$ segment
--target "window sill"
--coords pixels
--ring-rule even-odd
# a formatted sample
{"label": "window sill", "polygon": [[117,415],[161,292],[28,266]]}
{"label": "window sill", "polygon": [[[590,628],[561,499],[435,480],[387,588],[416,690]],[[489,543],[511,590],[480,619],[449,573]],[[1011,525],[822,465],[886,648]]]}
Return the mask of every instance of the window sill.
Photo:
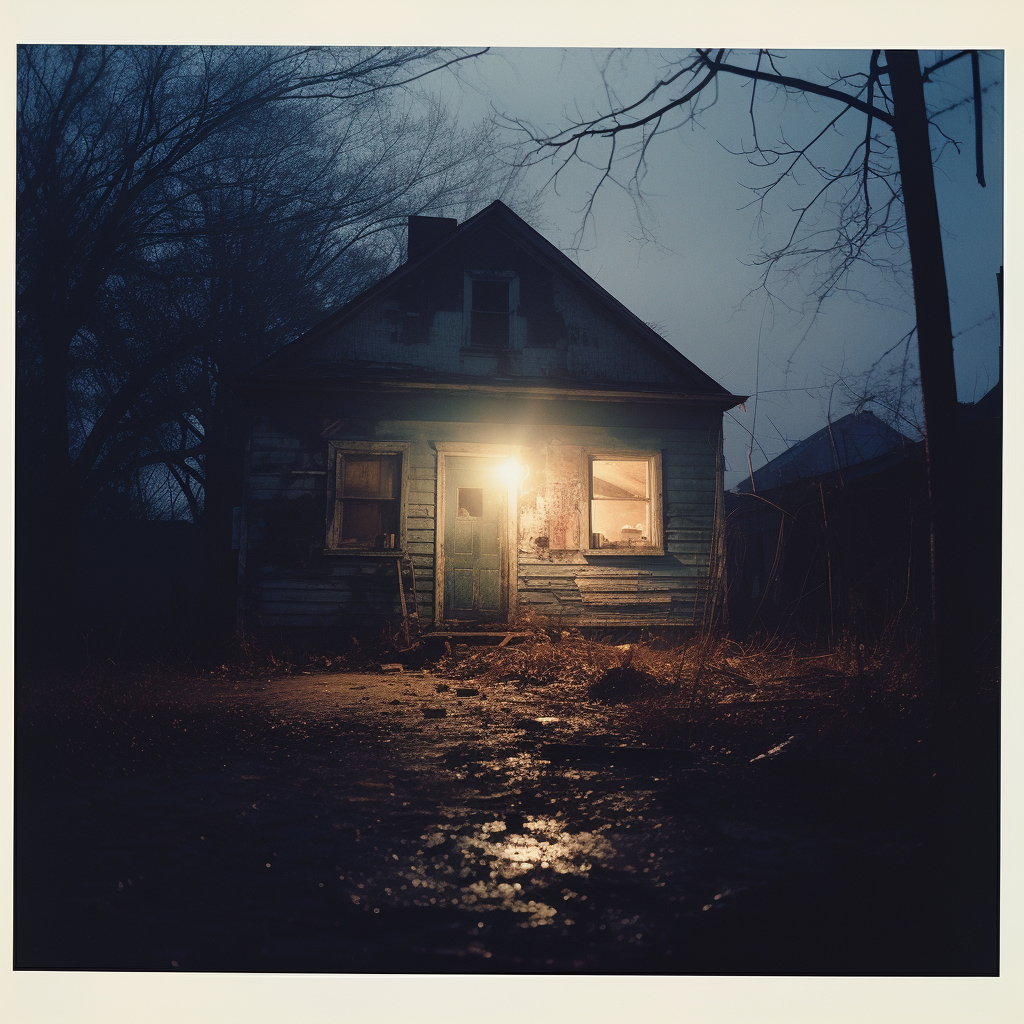
{"label": "window sill", "polygon": [[497,356],[511,350],[506,347],[463,346],[460,350],[460,354],[480,356]]}
{"label": "window sill", "polygon": [[324,554],[328,556],[356,556],[362,558],[404,558],[408,553],[404,548],[398,548],[385,550],[350,548],[324,548]]}

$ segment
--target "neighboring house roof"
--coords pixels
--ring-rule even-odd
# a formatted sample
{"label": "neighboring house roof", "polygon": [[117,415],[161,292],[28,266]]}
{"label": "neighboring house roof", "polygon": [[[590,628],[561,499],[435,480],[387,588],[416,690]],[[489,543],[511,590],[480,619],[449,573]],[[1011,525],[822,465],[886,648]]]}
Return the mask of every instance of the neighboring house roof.
{"label": "neighboring house roof", "polygon": [[883,468],[892,461],[885,456],[903,456],[915,443],[890,427],[869,410],[846,415],[794,445],[753,473],[753,486],[749,477],[734,488],[741,493],[766,491],[805,479],[824,475],[877,460],[877,468]]}
{"label": "neighboring house roof", "polygon": [[[253,388],[288,381],[326,387],[360,381],[396,387],[435,386],[510,388],[538,391],[609,392],[620,391],[692,397],[712,401],[725,409],[746,399],[731,394],[606,291],[558,249],[502,203],[497,200],[415,258],[408,261],[298,338],[255,367],[241,383]],[[415,275],[483,231],[496,231],[514,243],[534,260],[584,292],[590,302],[630,337],[630,343],[643,349],[666,369],[661,380],[589,380],[571,372],[532,379],[524,375],[498,372],[485,377],[447,369],[412,364],[411,360],[389,361],[345,357],[329,344],[359,317],[400,292],[401,287]]]}
{"label": "neighboring house roof", "polygon": [[959,423],[963,426],[971,424],[994,421],[1002,418],[1003,393],[1002,382],[1000,381],[975,403],[959,403],[958,409],[959,415]]}

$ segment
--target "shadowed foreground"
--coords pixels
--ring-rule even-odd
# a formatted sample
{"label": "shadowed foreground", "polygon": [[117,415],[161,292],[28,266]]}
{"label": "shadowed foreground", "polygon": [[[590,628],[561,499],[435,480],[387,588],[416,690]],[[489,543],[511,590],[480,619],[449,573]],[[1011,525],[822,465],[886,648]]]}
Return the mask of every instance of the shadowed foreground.
{"label": "shadowed foreground", "polygon": [[[148,685],[92,684],[52,702],[21,700],[18,740],[16,966],[21,969],[214,971],[775,974],[996,974],[995,791],[965,802],[927,756],[879,757],[819,741],[836,693],[754,701],[732,694],[694,737],[671,732],[655,705],[612,703],[598,680],[588,691],[571,680],[501,679],[471,659],[444,679],[424,671],[333,673],[241,678],[231,672]],[[794,727],[804,732],[772,757],[750,760],[786,740]],[[759,719],[742,710],[763,703]]]}

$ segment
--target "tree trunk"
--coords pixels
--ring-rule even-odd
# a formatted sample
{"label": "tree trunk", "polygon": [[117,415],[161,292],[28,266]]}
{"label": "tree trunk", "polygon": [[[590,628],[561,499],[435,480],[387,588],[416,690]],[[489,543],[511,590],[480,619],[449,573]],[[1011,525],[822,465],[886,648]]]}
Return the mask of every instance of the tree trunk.
{"label": "tree trunk", "polygon": [[[74,571],[75,543],[81,508],[71,486],[71,466],[67,384],[71,334],[57,302],[36,318],[42,355],[37,395],[41,406],[40,414],[33,416],[27,407],[19,418],[18,475],[17,611],[20,657],[64,658],[72,655],[76,636]],[[19,348],[19,359],[31,359],[28,352]],[[30,376],[27,366],[21,377]]]}
{"label": "tree trunk", "polygon": [[957,616],[957,602],[969,599],[962,591],[962,573],[958,561],[958,529],[963,527],[958,514],[958,412],[949,303],[924,91],[917,51],[885,51],[894,109],[894,130],[897,146],[912,268],[922,392],[925,417],[931,536],[932,653],[939,700],[949,709],[967,695],[963,690],[967,676],[963,631]]}
{"label": "tree trunk", "polygon": [[238,552],[232,548],[233,508],[242,504],[242,474],[244,451],[244,426],[238,397],[219,384],[216,397],[204,419],[205,475],[203,519],[201,525],[206,543],[211,615],[207,628],[209,639],[222,640],[234,633],[235,615]]}

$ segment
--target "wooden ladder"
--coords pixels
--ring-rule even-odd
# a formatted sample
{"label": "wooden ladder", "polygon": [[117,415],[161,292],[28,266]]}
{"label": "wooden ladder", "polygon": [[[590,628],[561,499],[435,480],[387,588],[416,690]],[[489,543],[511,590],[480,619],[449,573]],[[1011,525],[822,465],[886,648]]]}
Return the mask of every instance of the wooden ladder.
{"label": "wooden ladder", "polygon": [[[410,622],[414,627],[416,640],[420,638],[420,624],[418,608],[418,600],[414,565],[411,555],[405,555],[404,558],[396,558],[395,561],[405,640],[407,646],[411,646]],[[407,576],[410,598],[407,598]]]}

